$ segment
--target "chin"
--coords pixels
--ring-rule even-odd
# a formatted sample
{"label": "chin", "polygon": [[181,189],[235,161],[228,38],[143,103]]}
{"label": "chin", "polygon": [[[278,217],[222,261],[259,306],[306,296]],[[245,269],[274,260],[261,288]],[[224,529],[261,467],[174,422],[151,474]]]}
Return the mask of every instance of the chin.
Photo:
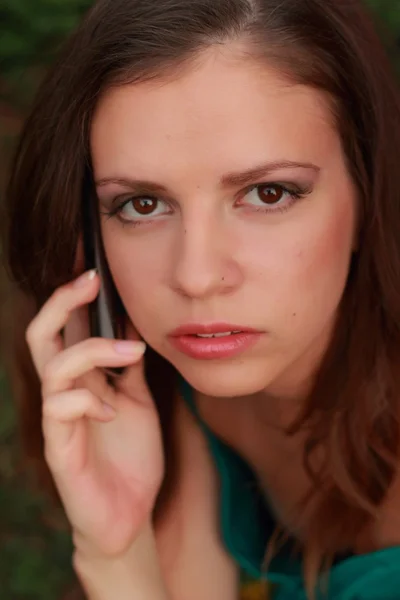
{"label": "chin", "polygon": [[250,396],[266,389],[272,382],[275,378],[265,365],[248,364],[246,360],[240,361],[198,361],[197,363],[185,364],[179,364],[175,363],[174,366],[187,383],[200,393],[212,397],[237,397]]}

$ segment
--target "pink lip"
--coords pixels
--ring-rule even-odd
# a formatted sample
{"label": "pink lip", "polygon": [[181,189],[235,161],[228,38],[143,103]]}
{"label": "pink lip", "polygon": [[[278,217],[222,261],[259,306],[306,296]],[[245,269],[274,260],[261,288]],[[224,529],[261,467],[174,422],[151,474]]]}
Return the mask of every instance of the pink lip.
{"label": "pink lip", "polygon": [[[180,351],[192,358],[206,360],[229,358],[237,355],[243,352],[255,343],[261,337],[262,332],[247,327],[225,323],[217,323],[208,325],[194,324],[190,324],[182,326],[173,331],[169,337],[173,345]],[[238,331],[238,333],[222,337],[208,338],[204,338],[196,337],[196,334],[215,334],[229,332]]]}

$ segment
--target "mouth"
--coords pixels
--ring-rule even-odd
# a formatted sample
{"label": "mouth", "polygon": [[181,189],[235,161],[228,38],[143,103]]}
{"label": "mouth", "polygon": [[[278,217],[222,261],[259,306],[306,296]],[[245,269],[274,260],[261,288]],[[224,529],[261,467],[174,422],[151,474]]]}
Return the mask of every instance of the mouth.
{"label": "mouth", "polygon": [[192,323],[180,326],[170,333],[170,337],[178,337],[186,335],[190,336],[207,337],[220,337],[238,334],[239,333],[260,333],[260,330],[241,325],[224,322],[220,322],[216,323],[203,324],[197,323]]}
{"label": "mouth", "polygon": [[194,337],[203,338],[207,339],[212,338],[220,338],[235,335],[243,332],[241,330],[237,330],[235,331],[231,331],[216,333],[212,333],[202,334],[198,333],[194,334],[188,334]]}
{"label": "mouth", "polygon": [[247,327],[222,323],[218,324],[190,324],[179,327],[170,334],[169,339],[174,347],[187,356],[200,360],[206,360],[230,358],[242,353],[256,343],[263,332]]}

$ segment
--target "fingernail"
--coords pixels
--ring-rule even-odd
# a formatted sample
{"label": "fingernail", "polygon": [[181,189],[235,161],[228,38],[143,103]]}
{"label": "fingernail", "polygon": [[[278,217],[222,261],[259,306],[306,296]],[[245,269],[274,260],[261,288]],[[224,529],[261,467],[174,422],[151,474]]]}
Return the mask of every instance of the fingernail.
{"label": "fingernail", "polygon": [[107,414],[111,416],[115,416],[116,412],[116,410],[110,405],[104,402],[102,403],[103,407],[103,408]]}
{"label": "fingernail", "polygon": [[134,341],[119,341],[114,344],[115,349],[118,354],[136,356],[141,356],[144,352],[146,348],[146,344],[142,342]]}
{"label": "fingernail", "polygon": [[81,287],[85,286],[88,282],[94,279],[97,273],[97,269],[93,269],[89,271],[88,271],[79,277],[74,283],[74,287]]}

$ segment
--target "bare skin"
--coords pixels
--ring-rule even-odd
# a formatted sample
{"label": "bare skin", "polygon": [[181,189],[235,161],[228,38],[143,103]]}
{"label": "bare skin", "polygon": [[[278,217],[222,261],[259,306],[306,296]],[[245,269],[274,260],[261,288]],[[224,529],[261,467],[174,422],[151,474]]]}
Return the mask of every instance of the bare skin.
{"label": "bare skin", "polygon": [[[347,278],[349,263],[356,241],[356,196],[327,98],[320,92],[283,80],[274,70],[237,57],[237,49],[228,47],[208,52],[200,66],[171,81],[130,85],[109,90],[100,101],[93,122],[91,141],[94,172],[102,217],[102,234],[108,262],[122,301],[140,336],[175,367],[196,391],[213,399],[242,397],[262,408],[267,422],[277,413],[284,413],[306,393],[328,343]],[[187,323],[212,323],[222,321],[260,330],[258,344],[230,359],[196,360],[175,349],[168,337],[173,329]],[[258,173],[244,177],[244,172],[259,167]]]}
{"label": "bare skin", "polygon": [[[217,411],[211,398],[198,395],[197,404],[202,417],[213,432],[246,459],[251,466],[270,508],[276,519],[293,536],[301,540],[305,539],[304,532],[307,522],[301,519],[299,508],[302,499],[312,488],[312,483],[303,467],[304,433],[300,432],[296,436],[288,438],[284,432],[284,426],[288,424],[287,413],[271,422],[260,421],[260,416],[257,410],[251,411],[244,403],[239,401],[235,412],[230,411],[230,419],[226,419],[227,408],[221,400]],[[395,478],[387,495],[380,507],[376,519],[361,532],[351,551],[355,554],[364,554],[399,545],[400,541],[400,519],[398,509],[400,498],[400,474]]]}
{"label": "bare skin", "polygon": [[[110,600],[117,590],[120,600],[148,597],[154,600],[183,600],[190,594],[194,600],[235,600],[238,592],[237,568],[222,546],[218,522],[218,485],[215,471],[202,433],[183,403],[179,401],[175,419],[176,441],[180,458],[178,486],[158,528],[154,530],[151,520],[152,505],[162,474],[162,455],[160,447],[158,419],[138,364],[144,348],[135,342],[130,354],[120,356],[111,340],[87,340],[87,326],[81,307],[94,298],[98,290],[98,279],[85,277],[83,285],[77,287],[70,284],[59,289],[46,304],[30,326],[27,335],[36,367],[43,380],[43,422],[47,458],[72,526],[76,548],[74,562],[90,600]],[[380,526],[372,532],[379,537],[379,547],[396,543],[397,537],[391,513],[398,497],[394,492],[383,510]],[[106,384],[98,367],[123,365],[129,367],[116,395]],[[223,439],[245,455],[250,447],[246,442],[247,436],[237,435],[230,440],[230,429],[214,418],[209,424]],[[269,494],[275,493],[276,506],[298,490],[286,478],[280,489],[271,478],[267,482]],[[256,471],[259,464],[265,469],[265,460],[249,454],[248,459],[262,482],[267,471]],[[232,419],[235,433],[245,432],[247,425]],[[269,447],[271,451],[278,449],[279,434]],[[66,325],[65,340],[61,339],[59,332]],[[276,460],[275,454],[274,467],[289,465]],[[143,433],[150,446],[143,445]],[[114,409],[115,413],[105,409],[105,405]],[[283,512],[281,523],[287,520]],[[364,543],[370,543],[371,533]]]}
{"label": "bare skin", "polygon": [[156,535],[162,571],[173,600],[184,600],[189,597],[195,600],[235,600],[238,596],[238,569],[224,548],[220,537],[218,479],[204,436],[185,404],[180,400],[177,404],[175,419],[175,432],[178,454],[180,458],[178,487],[173,491],[171,500],[156,531]]}
{"label": "bare skin", "polygon": [[[127,86],[108,91],[100,102],[92,125],[91,146],[100,209],[103,214],[120,205],[120,212],[103,215],[102,234],[109,265],[124,305],[140,336],[176,367],[195,390],[202,414],[213,430],[249,460],[281,521],[299,534],[294,507],[309,485],[301,464],[301,439],[289,441],[278,431],[290,422],[307,392],[331,336],[347,276],[349,263],[356,244],[357,200],[326,95],[282,79],[272,68],[240,59],[240,48],[234,44],[208,52],[198,67],[173,80]],[[176,350],[169,341],[169,332],[183,323],[218,321],[242,324],[262,331],[257,345],[228,360],[196,360]],[[268,169],[244,182],[244,177],[227,177],[267,163]],[[288,189],[303,189],[303,196],[297,200],[281,190],[280,183]],[[269,198],[256,185],[266,182]]]}
{"label": "bare skin", "polygon": [[[143,339],[172,364],[194,388],[201,413],[213,431],[249,460],[279,520],[297,535],[301,535],[295,506],[309,484],[301,466],[302,436],[289,443],[279,430],[292,418],[308,389],[329,341],[347,277],[350,258],[356,247],[357,200],[326,96],[284,80],[273,69],[238,59],[238,46],[210,50],[201,65],[176,80],[111,89],[101,100],[92,125],[92,156],[102,216],[102,233],[109,266],[133,327],[128,331],[134,346],[116,346],[112,340],[88,340],[87,324],[80,310],[98,294],[99,282],[97,276],[58,289],[28,328],[27,338],[43,387],[43,425],[47,459],[73,529],[76,567],[91,600],[113,600],[117,588],[119,600],[142,598],[153,600],[235,600],[237,596],[237,570],[221,545],[218,521],[218,486],[215,470],[200,430],[181,402],[174,419],[180,459],[180,480],[160,527],[155,532],[151,514],[164,471],[158,416],[142,372]],[[182,323],[222,321],[253,327],[261,333],[255,346],[230,360],[196,360],[176,350],[170,343],[169,333]],[[396,482],[378,523],[354,549],[360,552],[400,541],[400,531],[391,517],[399,497]],[[104,366],[128,367],[115,392],[108,386],[100,368]],[[258,173],[244,183],[244,173],[257,168]],[[118,214],[111,212],[115,202],[121,204]],[[59,333],[66,326],[65,340]]]}
{"label": "bare skin", "polygon": [[[215,473],[202,436],[182,403],[178,405],[176,424],[181,476],[170,507],[158,529],[154,530],[151,513],[163,474],[163,464],[158,417],[143,377],[141,359],[144,348],[142,343],[133,341],[117,347],[112,340],[89,339],[85,305],[95,297],[99,288],[99,278],[91,273],[56,291],[32,322],[27,332],[27,338],[36,368],[42,380],[43,398],[43,425],[46,457],[72,527],[75,546],[74,565],[91,600],[108,600],[117,594],[120,600],[146,597],[152,600],[182,600],[190,596],[195,599],[233,600],[237,592],[237,575],[235,567],[222,547],[217,531],[217,486]],[[111,366],[127,367],[116,392],[106,382],[100,367]],[[65,327],[65,335],[62,339],[59,331]]]}
{"label": "bare skin", "polygon": [[[34,363],[42,382],[45,455],[71,525],[75,548],[74,563],[92,600],[100,600],[111,597],[111,587],[120,591],[119,599],[149,597],[155,600],[166,600],[167,594],[159,568],[151,517],[154,503],[163,475],[163,459],[158,416],[143,376],[141,359],[145,348],[142,342],[125,341],[117,345],[111,340],[89,338],[87,321],[82,307],[96,297],[99,289],[99,277],[92,272],[57,290],[30,324],[26,335]],[[128,367],[116,391],[108,385],[101,368],[108,365]],[[62,339],[60,332],[65,326],[65,335]]]}

